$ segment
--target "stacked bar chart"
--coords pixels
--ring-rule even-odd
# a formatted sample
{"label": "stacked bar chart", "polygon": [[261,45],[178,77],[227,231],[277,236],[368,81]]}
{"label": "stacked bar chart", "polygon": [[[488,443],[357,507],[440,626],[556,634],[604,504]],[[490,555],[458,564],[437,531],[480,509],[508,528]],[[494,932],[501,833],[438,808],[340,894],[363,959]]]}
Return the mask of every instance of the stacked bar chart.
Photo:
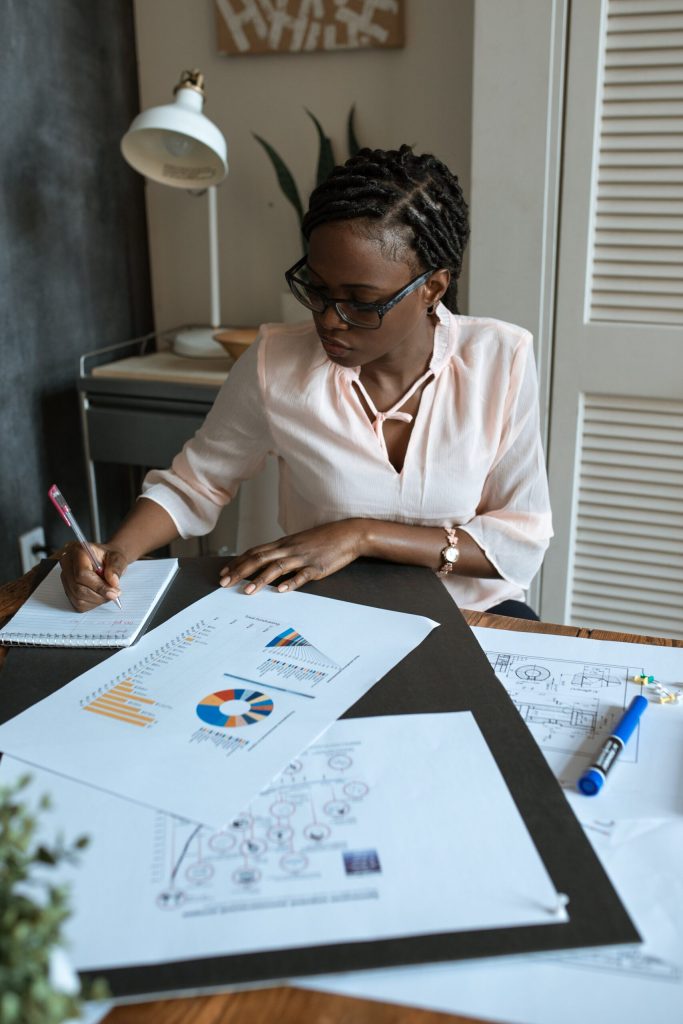
{"label": "stacked bar chart", "polygon": [[130,678],[125,678],[110,688],[106,689],[83,705],[83,710],[117,720],[129,724],[145,728],[153,725],[156,721],[153,709],[157,702],[149,697],[146,690]]}
{"label": "stacked bar chart", "polygon": [[200,619],[164,643],[128,664],[125,669],[100,689],[90,693],[80,702],[80,709],[126,724],[146,728],[156,725],[163,710],[169,711],[169,706],[156,700],[146,686],[147,681],[153,688],[167,667],[197,645],[205,646],[208,639],[215,630],[215,626]]}
{"label": "stacked bar chart", "polygon": [[313,645],[293,627],[289,627],[273,638],[265,645],[264,652],[270,653],[273,648],[277,649],[279,654],[295,661],[302,661],[320,668],[325,672],[340,667],[336,662]]}

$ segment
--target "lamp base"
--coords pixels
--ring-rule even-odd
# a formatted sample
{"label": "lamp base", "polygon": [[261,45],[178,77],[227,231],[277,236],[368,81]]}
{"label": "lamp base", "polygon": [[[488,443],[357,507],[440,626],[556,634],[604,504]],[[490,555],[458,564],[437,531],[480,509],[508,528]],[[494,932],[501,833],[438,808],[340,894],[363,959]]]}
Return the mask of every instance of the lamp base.
{"label": "lamp base", "polygon": [[209,327],[194,327],[181,330],[175,336],[172,346],[174,354],[185,357],[207,359],[226,358],[226,353],[222,346],[214,340],[213,336],[217,328]]}

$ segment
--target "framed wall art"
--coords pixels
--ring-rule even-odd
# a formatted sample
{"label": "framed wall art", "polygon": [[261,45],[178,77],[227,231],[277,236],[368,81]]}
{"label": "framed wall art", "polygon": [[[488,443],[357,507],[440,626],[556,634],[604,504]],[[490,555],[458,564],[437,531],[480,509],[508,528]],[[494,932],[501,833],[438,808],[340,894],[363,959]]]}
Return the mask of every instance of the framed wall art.
{"label": "framed wall art", "polygon": [[404,46],[404,0],[215,0],[219,53],[231,56],[276,53],[281,54],[373,48],[395,48]]}

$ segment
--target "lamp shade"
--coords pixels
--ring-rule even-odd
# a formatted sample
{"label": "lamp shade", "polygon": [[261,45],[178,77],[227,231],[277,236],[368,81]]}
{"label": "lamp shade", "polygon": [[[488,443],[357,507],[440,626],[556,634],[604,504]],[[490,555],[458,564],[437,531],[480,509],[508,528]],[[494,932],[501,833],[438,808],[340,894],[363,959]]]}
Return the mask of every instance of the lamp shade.
{"label": "lamp shade", "polygon": [[226,141],[219,129],[202,112],[204,97],[202,75],[198,72],[183,72],[173,103],[151,108],[140,113],[134,120],[121,142],[122,155],[132,167],[149,179],[173,187],[187,189],[199,189],[222,182],[228,170]]}
{"label": "lamp shade", "polygon": [[204,100],[203,76],[199,70],[182,71],[180,81],[174,90],[175,98],[173,103],[148,109],[136,117],[121,142],[122,155],[134,169],[152,181],[200,194],[206,192],[208,199],[209,229],[209,277],[211,308],[211,327],[187,327],[176,334],[173,345],[177,355],[206,358],[224,357],[224,351],[212,336],[221,323],[216,202],[216,186],[227,174],[227,146],[223,134],[202,112]]}

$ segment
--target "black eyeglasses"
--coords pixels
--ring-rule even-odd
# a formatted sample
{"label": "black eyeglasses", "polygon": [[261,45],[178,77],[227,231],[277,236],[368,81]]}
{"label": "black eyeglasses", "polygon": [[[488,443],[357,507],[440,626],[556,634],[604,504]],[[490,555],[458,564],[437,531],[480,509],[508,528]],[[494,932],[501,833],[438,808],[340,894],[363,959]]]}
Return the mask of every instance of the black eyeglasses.
{"label": "black eyeglasses", "polygon": [[321,289],[313,285],[303,277],[297,275],[306,265],[308,257],[304,256],[284,274],[290,290],[298,301],[309,310],[321,314],[325,312],[328,307],[332,306],[340,318],[351,326],[367,329],[378,329],[381,325],[383,317],[404,298],[425,282],[434,271],[427,271],[417,277],[383,303],[361,302],[344,299],[332,299]]}

